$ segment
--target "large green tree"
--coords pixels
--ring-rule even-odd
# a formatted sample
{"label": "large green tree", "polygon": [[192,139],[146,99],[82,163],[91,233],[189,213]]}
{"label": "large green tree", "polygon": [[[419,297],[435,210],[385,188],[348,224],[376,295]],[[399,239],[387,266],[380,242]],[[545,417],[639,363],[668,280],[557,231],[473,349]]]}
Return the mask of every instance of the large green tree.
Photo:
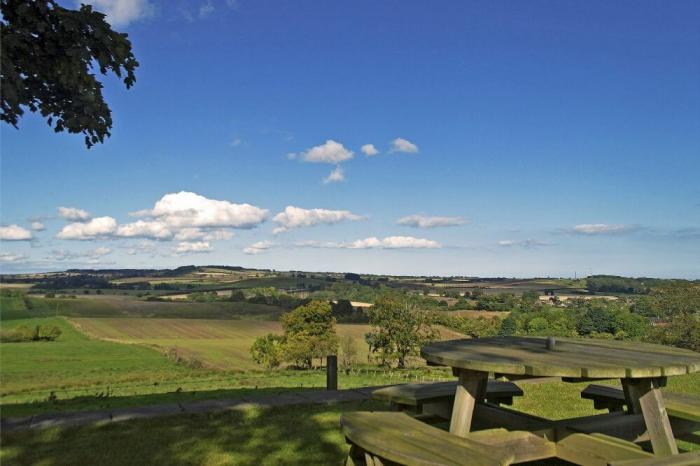
{"label": "large green tree", "polygon": [[103,97],[102,84],[95,76],[95,68],[103,75],[114,73],[129,89],[135,82],[134,72],[138,65],[126,34],[113,31],[104,14],[94,11],[90,5],[83,5],[77,10],[65,9],[54,0],[1,0],[1,99],[1,120],[17,128],[25,109],[40,113],[56,132],[83,133],[88,148],[110,136],[112,125],[111,111]]}
{"label": "large green tree", "polygon": [[365,336],[372,352],[378,352],[383,363],[391,359],[396,359],[398,368],[406,368],[406,361],[408,356],[416,354],[421,345],[436,339],[439,335],[437,331],[432,325],[432,318],[424,311],[419,311],[411,300],[399,295],[388,295],[379,299],[369,311],[369,322],[373,329]]}
{"label": "large green tree", "polygon": [[297,366],[310,367],[314,358],[321,358],[337,352],[338,342],[335,326],[337,320],[332,316],[331,305],[326,301],[313,301],[309,303],[283,315],[281,319],[284,330],[285,346],[285,359],[295,362]]}

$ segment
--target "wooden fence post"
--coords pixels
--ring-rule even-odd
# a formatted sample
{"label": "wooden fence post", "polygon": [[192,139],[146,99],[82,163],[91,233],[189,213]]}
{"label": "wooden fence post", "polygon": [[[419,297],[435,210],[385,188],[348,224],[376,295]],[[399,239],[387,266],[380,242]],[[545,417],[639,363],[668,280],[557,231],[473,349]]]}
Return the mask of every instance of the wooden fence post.
{"label": "wooden fence post", "polygon": [[327,390],[337,390],[337,355],[327,355]]}

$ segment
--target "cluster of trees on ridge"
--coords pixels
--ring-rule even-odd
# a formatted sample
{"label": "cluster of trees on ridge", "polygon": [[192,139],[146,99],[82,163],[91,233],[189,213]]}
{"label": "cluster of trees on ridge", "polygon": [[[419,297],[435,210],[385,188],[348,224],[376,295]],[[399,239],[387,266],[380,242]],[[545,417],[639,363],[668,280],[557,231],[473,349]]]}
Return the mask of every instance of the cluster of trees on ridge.
{"label": "cluster of trees on ridge", "polygon": [[[372,329],[364,339],[380,364],[405,367],[408,356],[417,354],[420,346],[439,337],[435,325],[444,325],[474,338],[501,335],[524,335],[598,338],[654,342],[700,351],[700,285],[690,282],[673,282],[651,290],[647,296],[613,300],[599,298],[589,299],[571,299],[560,305],[540,302],[537,293],[525,293],[513,300],[511,311],[502,317],[476,318],[461,316],[457,313],[433,312],[422,307],[423,296],[404,293],[390,292],[378,298],[373,306],[366,311],[353,309],[352,313],[363,313]],[[283,316],[284,335],[268,335],[257,340],[251,349],[254,359],[265,367],[276,367],[285,362],[301,367],[310,367],[313,360],[336,352],[340,348],[335,329],[337,318],[350,312],[346,305],[339,306],[340,302],[312,301]],[[347,344],[340,346],[342,363],[344,353],[356,354],[356,349],[346,348]],[[649,318],[664,315],[666,320],[659,322]]]}
{"label": "cluster of trees on ridge", "polygon": [[[336,319],[333,315],[331,304],[327,301],[312,301],[282,316],[283,335],[270,334],[257,338],[251,348],[251,355],[256,362],[268,368],[274,368],[286,362],[301,368],[308,368],[312,366],[314,359],[321,359],[340,350],[342,367],[346,369],[354,363],[358,348],[351,337],[338,338],[335,327]],[[381,297],[368,312],[368,320],[372,330],[364,335],[371,353],[375,354],[382,365],[388,365],[395,361],[398,368],[405,368],[409,356],[416,355],[418,350],[423,344],[437,339],[439,335],[431,315],[418,309],[413,301],[405,295],[390,294]]]}

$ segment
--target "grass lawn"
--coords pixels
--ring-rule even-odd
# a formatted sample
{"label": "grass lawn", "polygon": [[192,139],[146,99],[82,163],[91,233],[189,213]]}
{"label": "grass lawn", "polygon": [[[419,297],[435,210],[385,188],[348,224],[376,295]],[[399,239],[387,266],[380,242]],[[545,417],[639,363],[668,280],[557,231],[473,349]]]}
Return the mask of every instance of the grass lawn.
{"label": "grass lawn", "polygon": [[4,403],[40,389],[44,389],[42,393],[46,397],[48,391],[56,391],[79,387],[91,387],[95,390],[103,390],[110,384],[127,383],[135,381],[146,381],[153,383],[164,378],[186,377],[189,371],[165,358],[155,351],[145,347],[112,343],[89,338],[74,329],[68,322],[61,318],[47,318],[3,321],[3,329],[7,330],[19,325],[57,325],[62,331],[62,335],[55,342],[0,343],[0,374],[2,378],[2,385],[0,389],[0,402]]}
{"label": "grass lawn", "polygon": [[[63,428],[4,434],[0,460],[5,464],[50,466],[84,464],[129,465],[134,464],[203,465],[340,465],[348,449],[337,425],[342,412],[362,410],[388,410],[388,405],[372,401],[329,405],[295,406],[264,409],[253,407],[212,414],[186,415],[156,419],[131,421],[109,425]],[[553,419],[593,414],[592,401],[580,399],[579,392],[586,384],[523,383],[524,397],[517,399],[515,408],[534,414]],[[698,376],[673,377],[669,388],[699,394]],[[681,444],[681,448],[689,448],[688,444]]]}
{"label": "grass lawn", "polygon": [[[278,390],[325,387],[325,372],[321,370],[302,371],[292,370],[222,370],[194,369],[170,360],[154,349],[138,344],[125,344],[91,338],[78,331],[64,318],[44,318],[6,321],[2,323],[4,330],[19,325],[58,325],[64,333],[54,342],[0,343],[0,404],[2,417],[20,416],[53,411],[76,411],[217,398],[236,398],[257,393],[267,394]],[[206,357],[225,359],[238,349],[240,357],[248,357],[247,350],[253,338],[244,333],[255,328],[264,333],[273,330],[264,326],[275,322],[234,320],[230,321],[217,320],[203,321],[179,319],[123,319],[88,319],[106,325],[110,332],[126,331],[137,337],[137,331],[161,332],[162,340],[177,345],[192,342],[199,344]],[[449,376],[446,370],[422,367],[411,370],[389,372],[375,367],[363,366],[353,370],[351,374],[341,374],[339,380],[341,388],[387,384],[407,381],[442,379]],[[361,339],[365,327],[348,325],[347,332]],[[186,338],[187,331],[192,338],[204,329],[202,336],[230,335],[228,339]],[[245,344],[241,347],[232,333],[236,328]],[[199,322],[204,326],[190,328],[188,324]],[[108,320],[126,326],[108,326]],[[124,336],[116,332],[112,337],[118,339]],[[56,399],[50,399],[52,392]]]}
{"label": "grass lawn", "polygon": [[372,402],[338,404],[329,406],[303,406],[274,408],[263,410],[254,407],[213,414],[189,415],[98,426],[4,434],[0,463],[5,464],[43,466],[108,464],[113,465],[243,465],[329,465],[340,464],[347,450],[338,425],[340,412],[352,410],[387,409],[384,405]]}

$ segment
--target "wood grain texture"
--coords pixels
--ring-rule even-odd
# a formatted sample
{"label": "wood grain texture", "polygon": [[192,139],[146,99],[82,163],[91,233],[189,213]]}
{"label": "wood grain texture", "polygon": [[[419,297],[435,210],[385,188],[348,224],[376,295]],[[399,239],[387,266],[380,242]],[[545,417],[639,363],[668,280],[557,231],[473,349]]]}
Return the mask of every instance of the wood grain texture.
{"label": "wood grain texture", "polygon": [[628,378],[659,377],[688,374],[700,370],[700,354],[693,351],[659,345],[620,341],[559,338],[553,350],[547,350],[545,338],[504,336],[487,338],[443,341],[424,346],[420,355],[429,362],[455,368],[515,375],[600,379],[605,378]]}
{"label": "wood grain texture", "polygon": [[[443,401],[452,401],[455,395],[457,385],[457,381],[449,382],[426,383],[416,384],[404,384],[385,387],[376,390],[372,393],[372,397],[378,400],[410,406],[420,406],[421,404],[438,402]],[[512,382],[488,380],[486,391],[486,397],[492,402],[501,402],[503,399],[507,404],[512,403],[512,397],[517,396],[522,396],[524,391]]]}
{"label": "wood grain texture", "polygon": [[659,388],[651,386],[651,388],[642,395],[639,400],[643,416],[647,427],[653,450],[656,455],[663,456],[678,455],[678,449],[667,413],[664,404],[662,395]]}
{"label": "wood grain texture", "polygon": [[484,372],[467,370],[460,370],[459,375],[459,379],[456,390],[450,426],[450,433],[459,436],[464,437],[470,432],[473,414],[476,403],[484,400],[488,377],[488,373]]}
{"label": "wood grain texture", "polygon": [[616,461],[611,462],[609,466],[697,466],[700,462],[700,451],[695,451],[669,457],[661,458],[654,458],[630,460]]}
{"label": "wood grain texture", "polygon": [[[683,419],[700,424],[700,397],[692,395],[673,392],[664,391],[662,391],[665,406],[669,417]],[[594,401],[594,408],[599,409],[607,408],[611,410],[616,410],[624,407],[627,403],[623,390],[610,386],[591,384],[581,392],[581,398],[590,399]]]}
{"label": "wood grain texture", "polygon": [[610,462],[618,460],[633,460],[649,458],[653,458],[653,455],[644,451],[635,444],[609,436],[600,434],[573,434],[556,443],[557,457],[575,464],[590,466],[607,466]]}
{"label": "wood grain texture", "polygon": [[396,463],[406,465],[435,465],[454,466],[458,465],[497,466],[510,464],[514,458],[512,454],[472,440],[458,437],[414,419],[404,413],[388,412],[354,412],[342,414],[341,423],[343,433],[349,441],[374,457],[378,457]]}

